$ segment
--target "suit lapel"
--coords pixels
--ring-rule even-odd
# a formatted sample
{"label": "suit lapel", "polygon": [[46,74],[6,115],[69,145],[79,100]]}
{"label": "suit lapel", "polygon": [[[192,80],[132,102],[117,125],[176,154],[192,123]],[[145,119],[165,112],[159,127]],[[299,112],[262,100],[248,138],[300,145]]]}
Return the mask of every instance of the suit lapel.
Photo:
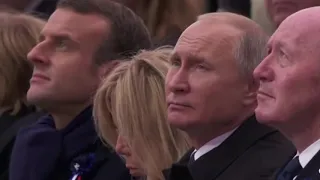
{"label": "suit lapel", "polygon": [[246,121],[227,139],[219,146],[202,156],[197,160],[189,167],[192,176],[194,180],[205,180],[214,179],[218,177],[222,173],[238,158],[249,148],[255,144],[255,142],[267,135],[276,131],[274,129],[261,125],[257,123],[255,117],[252,117]]}
{"label": "suit lapel", "polygon": [[317,152],[317,153],[306,166],[302,171],[300,174],[296,179],[297,180],[320,180],[320,151]]}
{"label": "suit lapel", "polygon": [[178,162],[172,165],[170,169],[167,169],[163,171],[163,174],[166,180],[181,180],[179,179],[188,180],[192,180],[192,178],[187,165],[188,165],[189,160],[191,155],[194,150],[195,149],[190,149]]}
{"label": "suit lapel", "polygon": [[276,180],[278,176],[283,170],[286,165],[295,157],[296,153],[297,152],[293,153],[291,157],[287,159],[289,160],[285,161],[287,162],[283,164],[285,165],[283,166],[275,172],[272,176],[270,180]]}

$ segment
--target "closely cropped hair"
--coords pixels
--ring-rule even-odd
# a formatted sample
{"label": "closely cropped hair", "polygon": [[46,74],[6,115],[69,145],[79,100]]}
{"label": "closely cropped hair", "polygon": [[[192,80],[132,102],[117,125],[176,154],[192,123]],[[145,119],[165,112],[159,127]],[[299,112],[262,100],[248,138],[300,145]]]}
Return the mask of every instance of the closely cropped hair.
{"label": "closely cropped hair", "polygon": [[0,109],[4,108],[13,109],[12,114],[18,113],[22,105],[25,101],[25,97],[29,87],[29,81],[32,75],[33,68],[32,67],[27,60],[27,53],[37,44],[37,40],[40,33],[46,22],[42,20],[29,15],[12,12],[0,12]]}
{"label": "closely cropped hair", "polygon": [[187,138],[183,132],[177,129],[171,127],[167,121],[167,106],[165,100],[165,77],[169,67],[168,60],[172,49],[162,48],[152,51],[143,51],[128,61],[122,63],[108,75],[97,92],[94,101],[94,118],[99,136],[114,148],[116,144],[118,133],[127,140],[129,146],[132,151],[132,155],[137,158],[139,164],[145,171],[148,180],[156,180],[163,179],[162,170],[169,167],[176,161],[190,148]]}
{"label": "closely cropped hair", "polygon": [[253,72],[254,70],[266,56],[267,55],[267,51],[266,44],[267,46],[268,37],[266,34],[253,30],[254,31],[243,32],[243,33],[240,38],[240,39],[237,43],[234,50],[235,58],[237,61],[239,65],[241,73],[250,81],[253,82]]}
{"label": "closely cropped hair", "polygon": [[261,27],[252,20],[246,17],[232,13],[226,12],[220,12],[218,13],[207,13],[199,16],[197,21],[203,21],[201,20],[207,21],[212,23],[216,23],[220,21],[224,23],[228,23],[228,25],[235,26],[233,27],[240,31],[240,35],[235,42],[233,50],[235,60],[236,60],[240,68],[240,71],[242,74],[248,81],[253,82],[253,72],[255,68],[264,58],[267,54],[267,49],[266,47],[269,37],[264,31]]}
{"label": "closely cropped hair", "polygon": [[151,39],[148,31],[142,20],[132,11],[128,8],[121,4],[108,0],[60,0],[57,5],[57,8],[67,8],[72,10],[78,13],[85,14],[95,14],[100,15],[105,18],[107,22],[111,24],[111,34],[106,34],[104,43],[100,47],[97,51],[96,58],[97,64],[102,64],[106,62],[104,61],[119,59],[128,57],[136,53],[142,49],[151,49]]}

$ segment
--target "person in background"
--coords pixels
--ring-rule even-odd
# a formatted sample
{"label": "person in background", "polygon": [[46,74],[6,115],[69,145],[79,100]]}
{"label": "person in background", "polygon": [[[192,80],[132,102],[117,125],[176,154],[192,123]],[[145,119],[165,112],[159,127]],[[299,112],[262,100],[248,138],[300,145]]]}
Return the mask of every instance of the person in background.
{"label": "person in background", "polygon": [[44,19],[48,19],[49,16],[54,12],[56,5],[57,4],[59,0],[0,0],[0,6],[5,8],[6,9],[10,8],[23,13],[31,14],[40,18]]}
{"label": "person in background", "polygon": [[297,180],[320,179],[319,168],[320,170],[320,133],[319,129],[320,123],[320,113],[319,109],[320,105],[320,73],[320,52],[318,49],[320,41],[320,7],[312,7],[297,12],[291,15],[283,21],[268,42],[268,55],[256,68],[254,72],[254,77],[259,81],[260,85],[258,92],[258,105],[255,111],[259,122],[276,128],[292,141],[298,152],[294,152],[285,166],[276,174],[274,179],[279,180]]}
{"label": "person in background", "polygon": [[0,6],[5,6],[11,9],[13,9],[17,11],[22,12],[24,9],[32,0],[0,0]]}
{"label": "person in background", "polygon": [[217,11],[220,12],[230,12],[238,14],[245,16],[249,18],[251,17],[251,0],[216,0],[218,5],[218,7]]}
{"label": "person in background", "polygon": [[55,10],[56,6],[59,1],[60,0],[29,0],[27,5],[26,3],[26,5],[23,10],[24,12],[32,14],[38,17],[40,17],[44,19],[48,19]]}
{"label": "person in background", "polygon": [[275,30],[274,24],[271,21],[266,8],[265,0],[251,0],[251,19],[260,25],[265,31],[268,35],[272,35],[272,34]]}
{"label": "person in background", "polygon": [[254,80],[252,74],[254,69],[266,55],[265,47],[268,37],[255,22],[243,16],[232,13],[221,12],[205,14],[199,17],[199,20],[190,26],[182,33],[170,59],[171,66],[166,77],[166,97],[169,124],[186,132],[190,138],[193,148],[175,165],[163,172],[169,180],[177,179],[210,180],[216,179],[223,180],[267,180],[277,168],[281,167],[295,149],[289,141],[276,130],[260,124],[256,121],[254,111],[256,107],[256,92],[258,84]]}
{"label": "person in background", "polygon": [[101,79],[115,66],[119,63],[119,60],[132,55],[141,49],[147,49],[151,47],[151,42],[149,34],[142,20],[129,9],[122,5],[112,1],[98,0],[60,0],[55,11],[50,17],[40,35],[38,44],[28,53],[28,59],[34,66],[29,89],[27,93],[27,100],[48,112],[48,114],[38,119],[36,123],[26,128],[20,130],[17,136],[12,153],[9,176],[11,180],[34,180],[67,179],[98,180],[107,178],[111,180],[126,180],[131,178],[119,156],[103,146],[97,140],[97,136],[92,118],[92,101]]}
{"label": "person in background", "polygon": [[[206,8],[206,12],[210,13],[211,12],[230,12],[242,15],[247,17],[251,17],[251,12],[250,14],[251,8],[251,0],[202,0],[205,1]],[[194,0],[192,1],[196,1],[198,0]]]}
{"label": "person in background", "polygon": [[265,0],[266,7],[271,20],[275,27],[278,27],[284,19],[285,19],[292,14],[300,10],[311,7],[320,5],[320,1],[318,0]]}
{"label": "person in background", "polygon": [[[133,0],[114,0],[122,3],[130,8],[138,15],[143,19],[150,33],[154,43],[156,47],[164,45],[174,45],[178,39],[181,33],[191,24],[196,20],[197,16],[203,13],[204,9],[200,6],[194,6],[195,4],[190,0]],[[199,1],[197,4],[200,4]]]}
{"label": "person in background", "polygon": [[168,61],[172,49],[164,48],[151,51],[143,51],[139,54],[129,59],[132,61],[123,62],[102,82],[101,86],[98,90],[94,100],[94,114],[96,126],[100,136],[109,144],[125,159],[126,167],[130,169],[131,175],[135,177],[146,177],[147,180],[163,180],[162,170],[169,167],[175,162],[190,148],[188,139],[183,132],[170,126],[166,118],[165,90],[164,85],[165,77],[169,67]]}
{"label": "person in background", "polygon": [[0,170],[0,179],[4,180],[8,179],[8,172],[10,157],[15,135],[16,135],[18,129],[15,127],[19,128],[30,121],[26,120],[20,120],[21,118],[34,112],[35,108],[29,105],[26,100],[26,96],[29,85],[29,81],[32,75],[32,64],[26,60],[28,52],[37,44],[40,33],[45,24],[45,21],[26,14],[23,14],[9,10],[0,12],[0,72],[0,163],[1,161]]}

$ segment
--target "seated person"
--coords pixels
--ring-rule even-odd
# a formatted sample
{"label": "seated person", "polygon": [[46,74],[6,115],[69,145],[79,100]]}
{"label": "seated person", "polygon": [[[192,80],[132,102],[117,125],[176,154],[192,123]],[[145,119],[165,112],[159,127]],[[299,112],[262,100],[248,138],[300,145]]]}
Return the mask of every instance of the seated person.
{"label": "seated person", "polygon": [[133,57],[130,61],[124,62],[107,76],[98,90],[94,100],[94,117],[99,135],[109,144],[124,158],[132,176],[137,177],[146,176],[147,180],[159,180],[163,179],[162,170],[169,167],[183,155],[189,147],[188,140],[183,132],[171,127],[166,119],[166,113],[165,92],[164,85],[165,77],[169,67],[168,61],[171,50],[164,48],[151,51],[143,51],[139,54]]}
{"label": "seated person", "polygon": [[8,166],[14,138],[19,128],[25,124],[31,123],[29,119],[16,121],[34,111],[34,109],[26,104],[26,94],[29,87],[29,81],[32,75],[32,65],[26,60],[27,54],[37,42],[38,37],[45,23],[43,20],[24,14],[13,12],[4,12],[0,12],[0,59],[0,137],[0,179],[7,179]]}

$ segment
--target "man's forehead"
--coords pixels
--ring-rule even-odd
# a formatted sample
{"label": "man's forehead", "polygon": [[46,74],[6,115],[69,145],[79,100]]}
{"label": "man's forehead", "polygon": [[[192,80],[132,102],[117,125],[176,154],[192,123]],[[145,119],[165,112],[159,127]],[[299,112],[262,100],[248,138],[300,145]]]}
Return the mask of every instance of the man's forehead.
{"label": "man's forehead", "polygon": [[179,54],[183,53],[184,54],[193,54],[195,55],[199,53],[214,53],[218,51],[225,52],[232,48],[232,43],[239,35],[239,31],[236,31],[229,27],[225,27],[207,28],[203,29],[202,26],[195,26],[192,28],[190,28],[183,32],[178,41],[174,49],[174,52]]}
{"label": "man's forehead", "polygon": [[320,23],[317,28],[316,25],[312,25],[304,26],[304,25],[294,21],[287,21],[282,24],[279,27],[274,33],[271,37],[268,44],[271,45],[269,44],[275,43],[274,42],[283,44],[287,46],[293,46],[297,45],[301,47],[309,45],[307,44],[312,44],[320,40]]}
{"label": "man's forehead", "polygon": [[80,14],[68,9],[57,9],[50,17],[43,30],[43,34],[50,33],[59,33],[74,34],[74,36],[83,36],[87,34],[95,33],[99,30],[104,30],[104,32],[107,25],[107,20],[97,15],[93,14]]}

